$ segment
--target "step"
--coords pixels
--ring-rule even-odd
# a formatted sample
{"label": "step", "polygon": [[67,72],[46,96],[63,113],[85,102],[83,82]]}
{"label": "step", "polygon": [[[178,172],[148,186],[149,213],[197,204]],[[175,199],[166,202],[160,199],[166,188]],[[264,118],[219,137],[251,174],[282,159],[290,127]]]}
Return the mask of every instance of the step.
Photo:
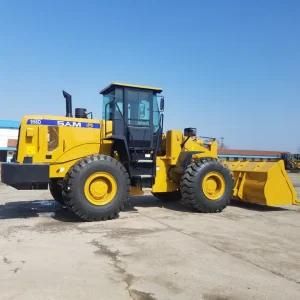
{"label": "step", "polygon": [[146,178],[151,178],[154,176],[147,174],[142,175],[144,174],[140,175],[135,175],[132,177],[139,178],[143,178],[141,179]]}
{"label": "step", "polygon": [[138,160],[134,162],[141,163],[153,163],[153,160]]}

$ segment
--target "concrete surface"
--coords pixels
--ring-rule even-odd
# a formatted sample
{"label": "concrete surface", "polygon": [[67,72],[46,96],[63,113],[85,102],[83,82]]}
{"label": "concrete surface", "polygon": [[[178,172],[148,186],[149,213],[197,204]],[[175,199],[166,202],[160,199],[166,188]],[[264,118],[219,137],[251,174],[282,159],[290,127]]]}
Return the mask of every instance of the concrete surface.
{"label": "concrete surface", "polygon": [[[213,300],[236,299],[300,299],[300,207],[292,206],[284,208],[264,208],[257,206],[234,203],[219,214],[205,214],[195,213],[174,202],[163,203],[151,196],[130,199],[133,206],[122,212],[119,219],[105,222],[89,223],[81,223],[70,213],[54,202],[48,192],[34,191],[17,191],[0,184],[0,299],[139,299],[143,300],[160,299],[200,299]],[[300,175],[292,175],[296,185],[300,188]]]}

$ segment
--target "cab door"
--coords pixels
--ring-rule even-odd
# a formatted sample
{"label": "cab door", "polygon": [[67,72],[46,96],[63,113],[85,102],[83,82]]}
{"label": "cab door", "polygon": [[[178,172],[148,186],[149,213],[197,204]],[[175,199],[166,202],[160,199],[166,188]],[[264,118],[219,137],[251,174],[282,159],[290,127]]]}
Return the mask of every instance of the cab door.
{"label": "cab door", "polygon": [[153,97],[153,92],[143,91],[138,91],[129,89],[125,89],[125,105],[127,125],[127,139],[129,148],[144,149],[153,149],[153,121],[152,123],[153,115],[152,105]]}

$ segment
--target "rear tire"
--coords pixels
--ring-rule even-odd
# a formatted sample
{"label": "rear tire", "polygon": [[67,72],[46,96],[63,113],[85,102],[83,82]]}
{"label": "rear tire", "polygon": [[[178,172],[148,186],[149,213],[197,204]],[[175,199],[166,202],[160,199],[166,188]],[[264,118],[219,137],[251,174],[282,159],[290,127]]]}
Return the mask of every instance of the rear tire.
{"label": "rear tire", "polygon": [[51,179],[49,185],[49,189],[51,194],[55,201],[59,202],[61,205],[65,205],[62,193],[63,187],[63,182],[57,179]]}
{"label": "rear tire", "polygon": [[63,192],[63,196],[66,203],[71,210],[84,221],[92,221],[112,219],[118,217],[119,212],[124,206],[124,202],[128,200],[129,178],[127,171],[120,162],[109,156],[103,155],[92,155],[80,160],[70,171],[66,177]]}
{"label": "rear tire", "polygon": [[165,202],[168,201],[179,201],[181,198],[181,193],[179,191],[175,191],[173,192],[164,192],[156,193],[152,193],[154,197],[158,198],[160,200]]}
{"label": "rear tire", "polygon": [[220,212],[229,204],[232,197],[233,189],[233,179],[229,170],[218,161],[210,159],[204,159],[192,163],[188,166],[181,181],[181,190],[183,203],[191,206],[196,210],[201,212],[208,213]]}

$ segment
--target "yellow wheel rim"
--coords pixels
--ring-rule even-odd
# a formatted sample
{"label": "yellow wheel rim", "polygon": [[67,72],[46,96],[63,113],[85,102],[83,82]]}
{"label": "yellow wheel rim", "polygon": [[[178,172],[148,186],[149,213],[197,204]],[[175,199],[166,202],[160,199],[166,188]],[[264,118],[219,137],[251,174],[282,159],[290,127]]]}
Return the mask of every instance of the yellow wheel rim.
{"label": "yellow wheel rim", "polygon": [[96,172],[89,176],[86,181],[84,185],[84,194],[87,200],[91,203],[98,206],[105,205],[109,203],[113,200],[117,193],[117,183],[114,177],[110,173],[104,172]]}
{"label": "yellow wheel rim", "polygon": [[209,172],[203,179],[202,184],[202,188],[203,192],[208,199],[213,201],[217,200],[221,197],[222,197],[225,191],[225,185],[226,187],[225,180],[223,176],[223,175],[217,172]]}

